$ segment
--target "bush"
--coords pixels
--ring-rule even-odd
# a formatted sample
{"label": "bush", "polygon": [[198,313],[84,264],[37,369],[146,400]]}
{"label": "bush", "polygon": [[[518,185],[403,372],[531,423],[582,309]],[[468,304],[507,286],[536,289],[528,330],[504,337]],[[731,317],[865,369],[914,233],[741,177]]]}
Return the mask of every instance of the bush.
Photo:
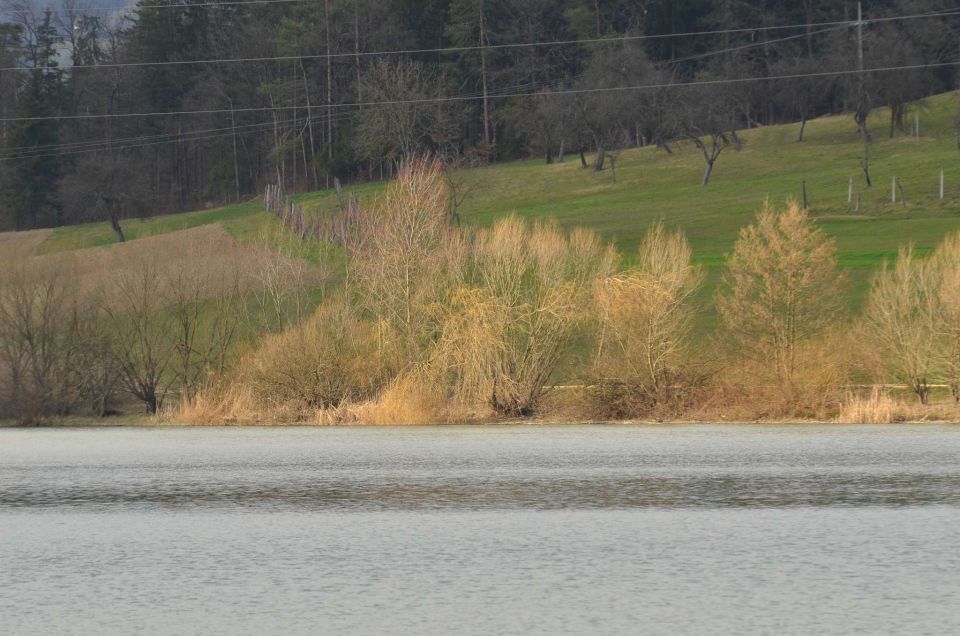
{"label": "bush", "polygon": [[598,277],[608,274],[613,264],[613,250],[603,246],[594,233],[578,229],[566,235],[553,224],[539,223],[531,225],[512,216],[498,221],[492,229],[478,231],[473,241],[464,284],[453,296],[446,311],[441,341],[433,358],[433,365],[439,365],[450,389],[452,399],[466,406],[484,404],[496,414],[504,416],[525,416],[534,413],[545,392],[559,361],[569,345],[576,326],[583,320],[593,286]]}
{"label": "bush", "polygon": [[879,350],[885,368],[895,379],[907,383],[916,394],[921,404],[927,404],[930,386],[934,376],[943,344],[938,338],[940,314],[939,301],[939,272],[934,263],[922,261],[915,256],[911,245],[900,250],[896,262],[892,265],[885,263],[881,271],[875,276],[865,315],[868,332]]}
{"label": "bush", "polygon": [[690,382],[689,373],[683,370],[694,309],[692,299],[703,279],[699,268],[692,265],[689,243],[681,233],[668,233],[661,224],[656,224],[648,231],[639,248],[637,265],[625,272],[602,279],[597,286],[596,305],[599,311],[597,351],[594,368],[595,377],[588,392],[599,413],[607,417],[635,417],[647,415],[657,409],[675,412],[682,409]]}
{"label": "bush", "polygon": [[285,412],[301,419],[313,416],[317,410],[339,407],[349,402],[372,399],[395,373],[397,355],[390,354],[393,344],[377,325],[360,319],[352,308],[340,300],[329,300],[302,324],[281,334],[268,336],[257,350],[244,361],[241,382],[247,385],[256,408],[267,413]]}

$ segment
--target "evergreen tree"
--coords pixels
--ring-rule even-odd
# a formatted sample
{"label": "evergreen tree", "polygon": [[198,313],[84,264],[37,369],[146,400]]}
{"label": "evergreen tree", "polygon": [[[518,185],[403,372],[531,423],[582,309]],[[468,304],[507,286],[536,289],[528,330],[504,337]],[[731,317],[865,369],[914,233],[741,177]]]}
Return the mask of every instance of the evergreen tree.
{"label": "evergreen tree", "polygon": [[60,224],[60,205],[56,195],[62,159],[54,154],[60,139],[60,121],[54,118],[60,114],[62,91],[62,71],[57,67],[56,48],[60,41],[53,24],[53,12],[47,9],[34,30],[33,40],[26,43],[31,69],[27,74],[26,80],[20,91],[16,110],[18,121],[9,139],[9,150],[19,155],[11,167],[5,186],[15,228],[26,229]]}

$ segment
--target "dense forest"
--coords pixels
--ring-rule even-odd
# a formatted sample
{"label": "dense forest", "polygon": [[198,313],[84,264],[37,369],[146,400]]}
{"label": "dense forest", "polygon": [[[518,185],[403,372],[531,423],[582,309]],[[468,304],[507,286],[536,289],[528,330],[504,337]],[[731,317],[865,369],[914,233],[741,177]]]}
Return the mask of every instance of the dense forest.
{"label": "dense forest", "polygon": [[143,0],[134,8],[109,11],[72,0],[44,10],[13,0],[0,13],[0,229],[25,229],[111,219],[119,235],[121,217],[182,211],[257,195],[269,183],[294,192],[390,176],[403,159],[428,149],[449,165],[472,165],[530,157],[553,161],[563,153],[579,153],[583,166],[602,171],[623,147],[652,144],[668,153],[676,140],[689,139],[703,151],[706,185],[714,159],[728,146],[739,144],[736,130],[796,120],[800,142],[806,118],[845,111],[869,143],[867,120],[874,108],[890,107],[889,135],[907,126],[907,103],[955,87],[960,49],[960,12],[951,0],[875,0],[863,4],[863,22],[857,21],[857,2],[820,0],[277,0],[230,2]]}

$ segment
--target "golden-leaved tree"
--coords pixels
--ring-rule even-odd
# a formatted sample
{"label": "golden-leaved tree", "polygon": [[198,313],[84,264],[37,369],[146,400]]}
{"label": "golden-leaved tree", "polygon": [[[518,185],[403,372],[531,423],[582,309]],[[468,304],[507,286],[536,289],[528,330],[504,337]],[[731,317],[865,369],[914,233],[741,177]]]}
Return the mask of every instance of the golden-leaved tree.
{"label": "golden-leaved tree", "polygon": [[818,228],[805,210],[792,201],[780,212],[766,204],[754,223],[743,229],[728,260],[722,288],[716,297],[724,331],[745,355],[763,368],[771,370],[784,393],[790,395],[796,386],[799,357],[805,345],[825,333],[841,319],[844,278],[837,268],[835,243]]}

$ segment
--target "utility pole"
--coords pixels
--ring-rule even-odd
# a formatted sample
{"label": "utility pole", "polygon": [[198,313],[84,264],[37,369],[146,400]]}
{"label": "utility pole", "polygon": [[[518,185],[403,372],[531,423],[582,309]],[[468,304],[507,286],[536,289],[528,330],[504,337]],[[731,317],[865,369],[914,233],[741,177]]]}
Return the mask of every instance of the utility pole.
{"label": "utility pole", "polygon": [[[325,20],[326,57],[327,63],[326,71],[327,89],[326,99],[327,103],[327,154],[328,160],[332,163],[333,136],[332,131],[333,126],[332,119],[332,65],[330,31],[329,0],[325,0],[324,4]],[[329,166],[328,164],[327,175],[327,185],[329,188]]]}
{"label": "utility pole", "polygon": [[862,5],[858,1],[857,8],[857,23],[858,69],[858,79],[857,100],[855,118],[865,144],[869,144],[871,140],[870,134],[866,124],[869,113],[869,106],[867,102],[864,67],[864,49]]}
{"label": "utility pole", "polygon": [[479,40],[481,63],[482,97],[484,136],[484,144],[489,147],[491,144],[491,140],[488,97],[488,90],[486,66],[485,45],[486,36],[483,0],[479,0]]}
{"label": "utility pole", "polygon": [[357,90],[357,100],[359,107],[361,113],[363,109],[362,98],[361,73],[360,56],[360,40],[359,17],[358,0],[354,0],[353,6],[354,10],[355,59]]}
{"label": "utility pole", "polygon": [[228,96],[227,98],[230,105],[230,110],[232,134],[233,157],[235,184],[236,201],[240,201],[240,189],[238,163],[236,128],[233,100]]}
{"label": "utility pole", "polygon": [[857,22],[858,44],[858,67],[861,90],[863,86],[864,60],[863,33],[862,4],[858,1],[857,8]]}

